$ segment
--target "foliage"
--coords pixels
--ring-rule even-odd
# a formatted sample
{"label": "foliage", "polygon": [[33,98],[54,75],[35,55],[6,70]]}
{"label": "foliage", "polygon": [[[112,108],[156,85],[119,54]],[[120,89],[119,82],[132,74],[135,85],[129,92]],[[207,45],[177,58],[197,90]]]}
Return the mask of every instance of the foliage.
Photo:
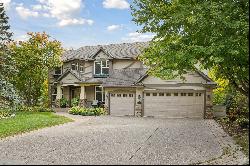
{"label": "foliage", "polygon": [[213,68],[209,71],[208,75],[212,80],[216,82],[218,87],[217,88],[213,90],[213,104],[217,104],[221,105],[220,104],[224,105],[225,103],[226,97],[229,92],[230,88],[229,85],[229,81],[226,79],[216,78],[214,74],[217,71],[215,70],[219,70],[220,69],[213,67],[215,68]]}
{"label": "foliage", "polygon": [[6,14],[5,13],[4,8],[2,4],[0,4],[0,32],[1,30],[0,37],[0,109],[3,108],[7,108],[11,107],[15,109],[16,104],[20,103],[20,98],[18,94],[12,84],[11,84],[9,79],[11,75],[15,72],[16,72],[14,59],[12,57],[12,53],[8,46],[12,40],[11,38],[13,33],[9,32],[10,27],[8,24],[8,18]]}
{"label": "foliage", "polygon": [[0,112],[0,120],[6,118],[11,117],[11,116],[13,113],[14,112],[10,109],[1,109]]}
{"label": "foliage", "polygon": [[12,77],[12,82],[18,90],[25,100],[25,104],[30,105],[35,105],[39,104],[39,100],[46,90],[43,88],[47,88],[44,84],[48,77],[48,70],[61,65],[60,57],[63,50],[59,41],[54,40],[50,40],[50,36],[45,33],[46,32],[41,33],[26,33],[29,37],[28,41],[20,42],[15,42],[10,46],[13,51],[13,57],[15,61],[18,72],[14,73]]}
{"label": "foliage", "polygon": [[134,0],[132,8],[133,21],[143,28],[138,32],[148,32],[156,34],[149,46],[139,58],[143,61],[145,65],[150,66],[149,74],[165,78],[172,78],[185,74],[189,71],[194,71],[198,69],[196,68],[209,70],[214,67],[218,68],[214,74],[215,77],[228,80],[230,85],[243,94],[248,96],[249,88],[249,36],[249,0],[236,1],[220,0],[202,0],[198,1],[188,0],[173,0],[169,1],[161,0]]}
{"label": "foliage", "polygon": [[68,104],[68,100],[65,98],[61,98],[60,101],[60,107],[62,108],[66,108],[66,107]]}
{"label": "foliage", "polygon": [[71,114],[75,115],[90,116],[94,116],[105,115],[106,113],[104,109],[102,108],[84,108],[77,106],[76,107],[72,107],[68,112]]}
{"label": "foliage", "polygon": [[17,107],[17,111],[22,112],[54,112],[54,110],[53,109],[39,106],[29,106],[21,105]]}
{"label": "foliage", "polygon": [[230,122],[235,122],[233,121],[239,122],[237,123],[243,127],[248,127],[249,119],[249,111],[248,102],[248,98],[240,93],[235,92],[231,92],[230,95],[227,95],[226,100],[226,109],[227,115],[229,119]]}
{"label": "foliage", "polygon": [[73,107],[78,106],[79,105],[79,101],[80,101],[79,97],[75,97],[77,98],[73,98],[71,101]]}
{"label": "foliage", "polygon": [[0,138],[2,138],[13,135],[38,129],[41,128],[48,127],[65,123],[74,121],[70,119],[62,116],[60,116],[50,112],[16,112],[16,116],[13,118],[4,119],[0,120]]}

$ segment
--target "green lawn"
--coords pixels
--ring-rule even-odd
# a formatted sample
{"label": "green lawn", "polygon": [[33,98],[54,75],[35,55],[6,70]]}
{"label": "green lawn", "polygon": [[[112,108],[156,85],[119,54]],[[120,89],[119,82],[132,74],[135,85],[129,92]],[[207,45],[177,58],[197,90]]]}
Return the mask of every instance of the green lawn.
{"label": "green lawn", "polygon": [[68,122],[72,122],[73,120],[63,116],[55,115],[54,113],[50,112],[17,112],[15,117],[6,119],[1,119],[0,122],[0,138],[2,138],[13,135],[38,129],[41,128],[52,126],[65,123]]}

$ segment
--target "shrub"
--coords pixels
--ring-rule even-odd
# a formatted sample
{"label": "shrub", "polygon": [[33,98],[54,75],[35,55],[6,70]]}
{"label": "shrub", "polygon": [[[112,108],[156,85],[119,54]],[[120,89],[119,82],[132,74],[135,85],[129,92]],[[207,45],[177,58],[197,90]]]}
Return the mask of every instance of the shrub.
{"label": "shrub", "polygon": [[80,115],[81,113],[81,107],[77,106],[73,107],[68,111],[70,114],[76,115]]}
{"label": "shrub", "polygon": [[249,128],[249,119],[244,117],[240,117],[236,119],[236,122],[243,128]]}
{"label": "shrub", "polygon": [[11,109],[2,109],[4,110],[0,110],[0,119],[7,118],[11,116],[12,114],[12,113]]}
{"label": "shrub", "polygon": [[79,97],[75,97],[77,98],[73,98],[71,102],[72,104],[72,106],[78,106],[79,105],[79,101],[80,101]]}
{"label": "shrub", "polygon": [[66,108],[67,104],[68,104],[68,100],[65,98],[61,98],[60,101],[60,107],[62,108]]}
{"label": "shrub", "polygon": [[74,106],[76,107],[72,107],[68,112],[71,114],[75,115],[90,116],[95,116],[104,115],[105,113],[104,109],[102,108],[82,108],[78,106]]}

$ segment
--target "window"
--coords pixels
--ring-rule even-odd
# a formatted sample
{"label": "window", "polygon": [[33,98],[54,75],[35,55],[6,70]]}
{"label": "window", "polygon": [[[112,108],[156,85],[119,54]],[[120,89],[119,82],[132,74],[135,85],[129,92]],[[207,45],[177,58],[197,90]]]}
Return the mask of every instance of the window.
{"label": "window", "polygon": [[95,100],[101,101],[104,102],[105,100],[105,94],[102,87],[100,86],[95,86]]}
{"label": "window", "polygon": [[164,93],[159,93],[159,96],[164,96]]}
{"label": "window", "polygon": [[54,74],[57,75],[61,75],[62,73],[62,67],[59,67],[55,68],[55,70]]}
{"label": "window", "polygon": [[56,99],[57,93],[57,87],[54,87],[52,90],[52,101],[53,103]]}
{"label": "window", "polygon": [[111,94],[111,97],[115,97],[115,94]]}
{"label": "window", "polygon": [[200,95],[198,94],[200,93],[196,93],[196,96]]}
{"label": "window", "polygon": [[208,102],[209,101],[211,100],[211,96],[209,95],[207,95]]}
{"label": "window", "polygon": [[150,93],[146,93],[146,96],[150,96]]}
{"label": "window", "polygon": [[84,67],[81,65],[79,68],[80,72],[84,72]]}
{"label": "window", "polygon": [[76,66],[73,62],[71,65],[71,69],[74,70],[76,70]]}
{"label": "window", "polygon": [[201,93],[199,93],[199,96],[201,96]]}
{"label": "window", "polygon": [[129,94],[129,97],[133,97],[133,94]]}
{"label": "window", "polygon": [[178,96],[178,93],[174,93],[174,96]]}
{"label": "window", "polygon": [[171,96],[171,93],[166,93],[166,96]]}
{"label": "window", "polygon": [[117,94],[117,97],[121,97],[121,94]]}
{"label": "window", "polygon": [[153,96],[157,96],[157,93],[153,93]]}
{"label": "window", "polygon": [[181,93],[181,96],[186,96],[186,93]]}
{"label": "window", "polygon": [[123,94],[123,97],[127,97],[127,94]]}
{"label": "window", "polygon": [[100,61],[95,61],[94,64],[94,74],[97,75],[108,75],[109,73],[109,61],[107,60],[102,60]]}
{"label": "window", "polygon": [[193,96],[193,93],[188,93],[188,96]]}

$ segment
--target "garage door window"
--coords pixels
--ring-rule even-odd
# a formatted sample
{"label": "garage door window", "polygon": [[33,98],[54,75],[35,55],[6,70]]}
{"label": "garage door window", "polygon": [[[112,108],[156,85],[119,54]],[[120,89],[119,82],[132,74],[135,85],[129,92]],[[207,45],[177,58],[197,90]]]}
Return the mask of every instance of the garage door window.
{"label": "garage door window", "polygon": [[200,94],[196,93],[196,97],[197,96]]}
{"label": "garage door window", "polygon": [[129,94],[129,97],[133,97],[133,94]]}
{"label": "garage door window", "polygon": [[166,96],[171,96],[171,93],[166,93]]}
{"label": "garage door window", "polygon": [[157,93],[153,93],[153,96],[157,96]]}
{"label": "garage door window", "polygon": [[181,93],[181,96],[186,96],[186,93]]}
{"label": "garage door window", "polygon": [[111,97],[115,97],[115,94],[111,94]]}
{"label": "garage door window", "polygon": [[150,96],[150,93],[146,93],[146,96]]}
{"label": "garage door window", "polygon": [[188,96],[193,96],[193,93],[188,93]]}
{"label": "garage door window", "polygon": [[164,96],[164,93],[159,93],[159,96]]}
{"label": "garage door window", "polygon": [[199,93],[199,96],[201,96],[201,93]]}
{"label": "garage door window", "polygon": [[174,96],[178,96],[178,93],[174,93]]}
{"label": "garage door window", "polygon": [[121,97],[121,94],[117,94],[117,97]]}
{"label": "garage door window", "polygon": [[127,97],[127,94],[123,94],[123,97]]}

